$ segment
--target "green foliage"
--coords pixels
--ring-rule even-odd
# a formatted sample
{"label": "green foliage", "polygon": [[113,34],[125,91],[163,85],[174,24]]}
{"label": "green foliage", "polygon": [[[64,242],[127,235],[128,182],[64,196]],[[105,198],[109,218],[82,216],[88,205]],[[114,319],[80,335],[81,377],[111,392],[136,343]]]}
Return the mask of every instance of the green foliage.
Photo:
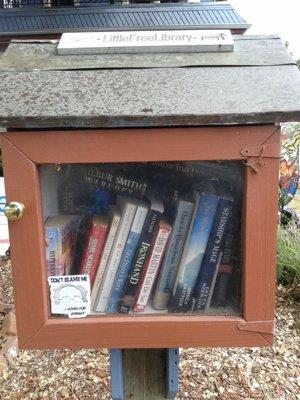
{"label": "green foliage", "polygon": [[288,286],[292,285],[295,286],[300,284],[300,230],[295,224],[291,224],[286,227],[279,226],[278,230],[277,239],[277,282],[283,285]]}

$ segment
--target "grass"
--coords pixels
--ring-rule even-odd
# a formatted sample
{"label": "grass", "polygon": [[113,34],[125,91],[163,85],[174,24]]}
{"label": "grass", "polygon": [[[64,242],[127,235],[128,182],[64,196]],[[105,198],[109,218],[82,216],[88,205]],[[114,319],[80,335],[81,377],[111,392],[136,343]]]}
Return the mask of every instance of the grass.
{"label": "grass", "polygon": [[279,226],[278,230],[277,241],[277,282],[285,286],[293,286],[295,287],[300,284],[300,229],[297,228],[295,224],[291,224],[286,227]]}

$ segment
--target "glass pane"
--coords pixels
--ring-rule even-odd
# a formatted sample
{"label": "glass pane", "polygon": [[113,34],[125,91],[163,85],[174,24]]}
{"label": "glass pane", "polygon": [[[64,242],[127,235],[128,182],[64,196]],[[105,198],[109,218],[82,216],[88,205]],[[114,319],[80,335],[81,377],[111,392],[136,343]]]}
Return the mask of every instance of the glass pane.
{"label": "glass pane", "polygon": [[[243,163],[233,161],[199,162],[158,162],[43,165],[39,167],[45,232],[46,275],[51,287],[50,315],[56,316],[86,316],[78,311],[83,302],[88,309],[88,314],[99,315],[105,314],[182,313],[189,315],[199,314],[234,315],[241,313],[241,211],[243,187]],[[85,282],[81,288],[79,282]]]}

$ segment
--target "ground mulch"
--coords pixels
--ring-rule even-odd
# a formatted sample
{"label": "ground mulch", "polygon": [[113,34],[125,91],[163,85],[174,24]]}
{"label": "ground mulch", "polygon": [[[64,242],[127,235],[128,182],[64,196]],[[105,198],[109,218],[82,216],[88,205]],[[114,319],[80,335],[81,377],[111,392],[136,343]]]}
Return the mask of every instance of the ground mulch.
{"label": "ground mulch", "polygon": [[[299,305],[291,296],[287,296],[286,289],[279,287],[277,293],[277,308],[276,341],[273,348],[257,348],[247,349],[243,348],[211,349],[182,349],[180,353],[180,391],[177,399],[229,399],[300,400],[300,338]],[[59,400],[64,399],[109,399],[109,385],[108,352],[104,350],[82,350],[78,351],[62,350],[53,351],[13,351],[7,357],[8,368],[0,376],[0,400],[43,399]],[[0,265],[0,302],[13,304],[13,297],[10,261],[1,260]],[[5,343],[7,336],[0,338],[0,349]],[[0,330],[2,320],[0,316]]]}

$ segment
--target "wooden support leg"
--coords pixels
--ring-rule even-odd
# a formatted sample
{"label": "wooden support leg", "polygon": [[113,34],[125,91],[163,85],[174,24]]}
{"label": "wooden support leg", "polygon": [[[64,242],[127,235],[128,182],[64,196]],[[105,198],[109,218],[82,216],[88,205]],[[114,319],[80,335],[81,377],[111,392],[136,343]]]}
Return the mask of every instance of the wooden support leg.
{"label": "wooden support leg", "polygon": [[110,350],[111,386],[111,394],[113,400],[123,400],[127,399],[136,400],[153,400],[174,399],[178,390],[178,349],[135,349],[117,350]]}

